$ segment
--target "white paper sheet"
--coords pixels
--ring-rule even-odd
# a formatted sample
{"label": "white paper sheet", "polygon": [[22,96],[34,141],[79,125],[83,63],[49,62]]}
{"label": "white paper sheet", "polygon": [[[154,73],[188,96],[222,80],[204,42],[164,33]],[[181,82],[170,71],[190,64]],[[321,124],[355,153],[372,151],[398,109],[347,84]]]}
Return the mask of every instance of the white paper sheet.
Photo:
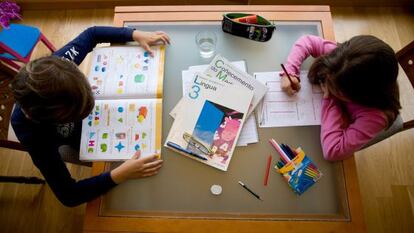
{"label": "white paper sheet", "polygon": [[307,71],[302,71],[300,75],[302,81],[300,91],[291,97],[285,92],[281,90],[279,72],[263,72],[255,73],[254,75],[257,80],[265,84],[269,89],[263,100],[262,104],[258,109],[259,127],[272,127],[295,126],[316,125],[320,125],[321,113],[321,103],[323,94],[322,91],[318,85],[312,85],[308,80],[307,75]]}

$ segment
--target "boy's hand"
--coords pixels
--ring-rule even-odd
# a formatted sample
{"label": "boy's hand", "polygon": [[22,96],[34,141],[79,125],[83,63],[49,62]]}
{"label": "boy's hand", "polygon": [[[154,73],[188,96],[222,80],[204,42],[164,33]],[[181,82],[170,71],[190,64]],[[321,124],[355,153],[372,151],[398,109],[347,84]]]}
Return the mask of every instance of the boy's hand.
{"label": "boy's hand", "polygon": [[149,52],[151,56],[155,56],[153,52],[150,48],[150,46],[158,43],[161,42],[165,44],[170,44],[170,39],[168,35],[164,32],[160,31],[152,32],[148,32],[144,31],[134,30],[133,35],[132,33],[133,40],[139,43],[145,50]]}
{"label": "boy's hand", "polygon": [[290,75],[292,76],[290,76],[293,83],[292,85],[291,83],[286,75],[283,75],[281,78],[281,89],[287,93],[289,94],[287,95],[292,95],[299,91],[301,87],[300,84],[299,80],[297,77]]}
{"label": "boy's hand", "polygon": [[142,158],[140,158],[141,152],[137,151],[132,158],[128,160],[123,163],[118,167],[111,171],[110,175],[112,179],[115,183],[119,184],[129,179],[134,179],[147,177],[152,176],[157,174],[159,170],[162,166],[163,160],[159,159],[158,155],[154,155]]}

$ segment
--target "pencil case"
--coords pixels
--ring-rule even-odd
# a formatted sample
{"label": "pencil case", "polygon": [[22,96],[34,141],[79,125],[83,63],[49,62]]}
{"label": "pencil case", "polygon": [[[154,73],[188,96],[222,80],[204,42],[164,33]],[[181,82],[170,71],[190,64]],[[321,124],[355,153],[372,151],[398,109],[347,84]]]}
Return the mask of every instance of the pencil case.
{"label": "pencil case", "polygon": [[273,33],[276,28],[274,24],[262,17],[258,15],[253,14],[237,13],[227,13],[223,15],[222,26],[222,30],[233,35],[242,37],[256,41],[265,42],[271,39]]}
{"label": "pencil case", "polygon": [[281,161],[278,162],[275,168],[277,172],[281,174],[284,178],[290,187],[296,194],[301,195],[313,185],[321,178],[322,174],[321,172],[312,161],[305,153],[301,148],[295,150],[296,154],[294,158],[290,162],[285,164]]}

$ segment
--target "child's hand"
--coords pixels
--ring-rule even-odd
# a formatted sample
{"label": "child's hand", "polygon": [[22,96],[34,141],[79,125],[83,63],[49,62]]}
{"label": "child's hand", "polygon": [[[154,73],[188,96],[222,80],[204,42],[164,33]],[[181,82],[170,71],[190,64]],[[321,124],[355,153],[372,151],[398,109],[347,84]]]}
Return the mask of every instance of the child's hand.
{"label": "child's hand", "polygon": [[281,78],[281,89],[286,92],[290,95],[292,95],[299,91],[301,87],[300,84],[299,80],[297,77],[293,76],[291,76],[291,79],[293,83],[293,86],[286,75],[283,75]]}
{"label": "child's hand", "polygon": [[323,98],[328,98],[329,96],[329,92],[328,88],[327,88],[325,83],[320,83],[320,86],[323,92]]}
{"label": "child's hand", "polygon": [[163,160],[159,159],[158,155],[154,155],[142,158],[140,158],[141,152],[137,151],[132,158],[128,160],[123,163],[118,167],[112,170],[110,174],[113,181],[118,184],[122,183],[126,180],[131,179],[142,178],[152,176],[157,174],[159,170],[162,166]]}
{"label": "child's hand", "polygon": [[152,32],[148,32],[144,31],[134,30],[132,37],[133,37],[133,40],[137,41],[145,50],[149,52],[151,56],[155,56],[153,52],[150,48],[150,46],[158,43],[161,42],[165,44],[170,44],[170,39],[168,35],[164,32],[160,31]]}

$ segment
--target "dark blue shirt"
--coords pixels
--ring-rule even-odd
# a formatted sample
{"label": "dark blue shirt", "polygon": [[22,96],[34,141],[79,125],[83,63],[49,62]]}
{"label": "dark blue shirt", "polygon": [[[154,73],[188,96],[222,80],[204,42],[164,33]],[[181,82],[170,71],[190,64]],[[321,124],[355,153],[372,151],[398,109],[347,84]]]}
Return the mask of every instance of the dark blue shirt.
{"label": "dark blue shirt", "polygon": [[[91,200],[103,194],[116,185],[110,176],[110,172],[106,172],[99,175],[78,181],[73,179],[60,155],[58,150],[61,145],[69,145],[76,149],[79,149],[81,130],[81,122],[75,122],[59,125],[40,123],[36,123],[26,118],[20,107],[17,104],[12,115],[11,123],[18,139],[27,149],[35,165],[40,171],[59,200],[66,206],[76,206]],[[57,51],[53,55],[68,59],[79,65],[90,51],[99,43],[111,42],[112,43],[120,43],[132,41],[132,35],[133,29],[127,28],[103,27],[90,27],[73,40]]]}

